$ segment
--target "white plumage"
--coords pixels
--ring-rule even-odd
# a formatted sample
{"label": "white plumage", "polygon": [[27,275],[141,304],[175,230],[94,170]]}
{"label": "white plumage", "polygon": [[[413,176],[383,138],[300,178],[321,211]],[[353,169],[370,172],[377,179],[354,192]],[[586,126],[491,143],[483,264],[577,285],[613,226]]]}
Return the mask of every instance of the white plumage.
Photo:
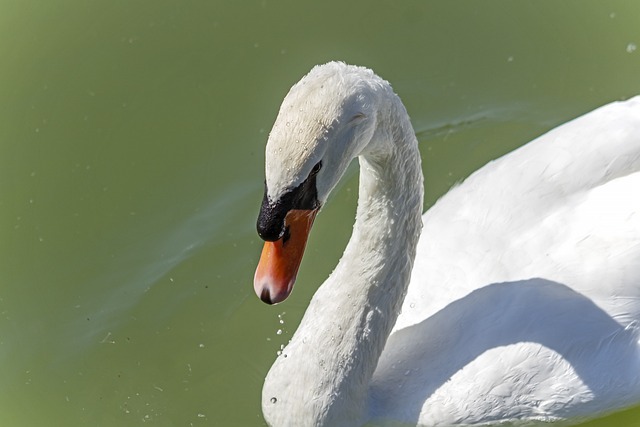
{"label": "white plumage", "polygon": [[638,350],[638,322],[640,318],[640,98],[609,104],[557,128],[509,154],[486,165],[448,193],[421,217],[422,175],[416,139],[405,110],[389,85],[367,69],[333,62],[313,69],[286,97],[267,144],[267,194],[272,201],[302,182],[320,159],[324,164],[317,178],[318,199],[323,203],[354,157],[361,159],[360,192],[354,233],[337,268],[316,293],[297,331],[266,377],[263,393],[263,411],[270,426],[440,425],[563,419],[591,416],[640,402],[640,360]]}

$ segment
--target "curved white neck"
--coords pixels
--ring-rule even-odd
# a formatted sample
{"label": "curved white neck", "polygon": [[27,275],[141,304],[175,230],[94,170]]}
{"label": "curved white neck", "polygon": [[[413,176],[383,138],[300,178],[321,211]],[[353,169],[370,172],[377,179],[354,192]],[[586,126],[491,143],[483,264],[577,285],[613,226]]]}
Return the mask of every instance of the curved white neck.
{"label": "curved white neck", "polygon": [[423,196],[421,164],[416,138],[405,110],[396,96],[392,95],[378,117],[378,127],[373,137],[374,152],[360,156],[360,185],[357,215],[352,236],[336,269],[315,294],[297,331],[268,374],[263,391],[263,410],[268,422],[275,426],[340,425],[362,422],[366,409],[369,383],[387,339],[397,318],[408,285],[420,231]]}

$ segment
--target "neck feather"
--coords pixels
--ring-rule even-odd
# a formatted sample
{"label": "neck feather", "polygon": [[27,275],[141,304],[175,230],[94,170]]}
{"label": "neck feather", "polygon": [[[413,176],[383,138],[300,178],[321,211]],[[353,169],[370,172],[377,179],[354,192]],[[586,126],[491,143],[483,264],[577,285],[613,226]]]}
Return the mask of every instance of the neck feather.
{"label": "neck feather", "polygon": [[299,328],[268,374],[263,391],[263,409],[268,422],[273,415],[273,425],[351,425],[365,418],[368,387],[379,357],[399,313],[409,281],[421,225],[423,194],[421,163],[416,139],[403,106],[394,97],[396,109],[390,107],[379,119],[379,127],[374,136],[387,148],[360,156],[360,176],[358,209],[353,234],[337,267],[313,297]]}

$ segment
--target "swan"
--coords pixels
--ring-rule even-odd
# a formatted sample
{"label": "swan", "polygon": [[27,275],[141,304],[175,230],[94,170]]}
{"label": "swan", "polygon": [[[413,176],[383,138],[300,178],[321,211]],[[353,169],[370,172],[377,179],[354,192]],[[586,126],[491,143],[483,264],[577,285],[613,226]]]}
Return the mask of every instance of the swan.
{"label": "swan", "polygon": [[286,94],[267,142],[265,157],[265,191],[257,223],[258,234],[265,242],[254,277],[255,293],[268,304],[280,303],[291,293],[311,226],[317,214],[353,159],[360,163],[358,207],[352,235],[335,270],[315,293],[298,328],[265,377],[262,394],[262,411],[269,426],[464,425],[567,420],[571,423],[640,402],[639,324],[640,318],[640,97],[604,106],[559,127],[480,169],[448,193],[423,215],[423,178],[417,140],[406,110],[389,83],[366,68],[333,62],[315,67]]}

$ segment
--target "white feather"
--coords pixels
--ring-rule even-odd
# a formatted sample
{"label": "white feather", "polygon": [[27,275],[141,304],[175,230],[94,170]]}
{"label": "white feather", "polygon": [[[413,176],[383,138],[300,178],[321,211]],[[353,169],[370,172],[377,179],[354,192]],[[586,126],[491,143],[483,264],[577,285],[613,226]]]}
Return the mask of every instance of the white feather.
{"label": "white feather", "polygon": [[318,177],[318,193],[323,202],[352,159],[360,155],[360,196],[354,233],[337,268],[315,295],[297,331],[268,374],[263,391],[263,411],[270,426],[440,425],[568,419],[591,416],[640,402],[640,374],[637,325],[640,320],[640,97],[605,106],[555,129],[519,149],[483,167],[451,191],[421,218],[422,176],[417,143],[404,107],[386,82],[365,69],[332,62],[315,68],[287,94],[267,146],[267,185],[273,199],[300,183],[319,159],[324,165]]}

